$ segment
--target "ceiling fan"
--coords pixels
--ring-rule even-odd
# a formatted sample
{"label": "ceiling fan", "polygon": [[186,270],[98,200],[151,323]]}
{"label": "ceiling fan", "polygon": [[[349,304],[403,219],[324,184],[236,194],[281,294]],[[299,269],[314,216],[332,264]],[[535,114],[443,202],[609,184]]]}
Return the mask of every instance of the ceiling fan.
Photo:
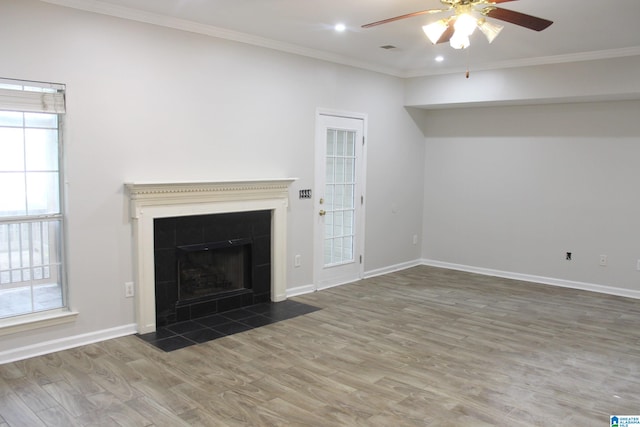
{"label": "ceiling fan", "polygon": [[453,11],[453,15],[439,20],[431,24],[423,26],[423,30],[433,44],[449,42],[454,49],[464,49],[470,45],[469,37],[477,27],[484,33],[490,43],[494,40],[504,26],[485,20],[488,17],[507,22],[537,31],[542,31],[553,23],[549,20],[494,6],[498,4],[518,0],[439,0],[447,8],[437,9],[429,9],[398,16],[363,25],[362,28],[368,28],[416,16]]}

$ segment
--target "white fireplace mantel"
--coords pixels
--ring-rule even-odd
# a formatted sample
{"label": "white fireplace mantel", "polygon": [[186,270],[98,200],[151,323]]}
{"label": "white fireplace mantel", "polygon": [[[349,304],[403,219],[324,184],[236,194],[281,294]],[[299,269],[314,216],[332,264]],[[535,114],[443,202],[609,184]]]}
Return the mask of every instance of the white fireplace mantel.
{"label": "white fireplace mantel", "polygon": [[137,329],[139,333],[153,332],[156,328],[154,254],[154,219],[159,218],[222,213],[264,210],[272,210],[271,275],[271,301],[281,301],[286,299],[286,250],[287,212],[289,196],[289,187],[295,178],[278,179],[210,182],[175,183],[127,183],[125,186],[129,197],[134,239],[134,260],[136,288],[135,297]]}

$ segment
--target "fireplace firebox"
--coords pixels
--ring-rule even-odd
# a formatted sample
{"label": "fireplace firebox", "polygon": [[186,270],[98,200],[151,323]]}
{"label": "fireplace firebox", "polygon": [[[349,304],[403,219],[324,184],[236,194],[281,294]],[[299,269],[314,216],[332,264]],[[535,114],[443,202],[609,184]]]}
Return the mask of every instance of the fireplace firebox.
{"label": "fireplace firebox", "polygon": [[244,289],[251,289],[251,239],[245,238],[218,242],[211,242],[203,244],[177,246],[178,294],[178,304],[198,300],[219,294],[233,292]]}
{"label": "fireplace firebox", "polygon": [[164,326],[262,302],[271,301],[271,211],[251,211],[163,218],[155,218],[154,223],[154,257],[155,279],[156,326]]}

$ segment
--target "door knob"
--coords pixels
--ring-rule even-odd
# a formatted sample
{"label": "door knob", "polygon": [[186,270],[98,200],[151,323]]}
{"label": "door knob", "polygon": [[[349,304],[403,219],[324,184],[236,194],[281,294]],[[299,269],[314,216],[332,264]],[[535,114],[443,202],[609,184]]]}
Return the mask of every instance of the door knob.
{"label": "door knob", "polygon": [[319,213],[320,216],[325,216],[326,212],[325,210],[320,210]]}

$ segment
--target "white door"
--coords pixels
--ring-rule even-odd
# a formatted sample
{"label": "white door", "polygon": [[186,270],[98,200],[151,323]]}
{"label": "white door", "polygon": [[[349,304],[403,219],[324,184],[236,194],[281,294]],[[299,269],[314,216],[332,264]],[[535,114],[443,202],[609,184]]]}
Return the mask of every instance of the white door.
{"label": "white door", "polygon": [[357,118],[343,117],[319,113],[317,117],[316,134],[315,223],[315,243],[314,278],[316,289],[321,289],[358,280],[363,276],[364,184],[364,117]]}

